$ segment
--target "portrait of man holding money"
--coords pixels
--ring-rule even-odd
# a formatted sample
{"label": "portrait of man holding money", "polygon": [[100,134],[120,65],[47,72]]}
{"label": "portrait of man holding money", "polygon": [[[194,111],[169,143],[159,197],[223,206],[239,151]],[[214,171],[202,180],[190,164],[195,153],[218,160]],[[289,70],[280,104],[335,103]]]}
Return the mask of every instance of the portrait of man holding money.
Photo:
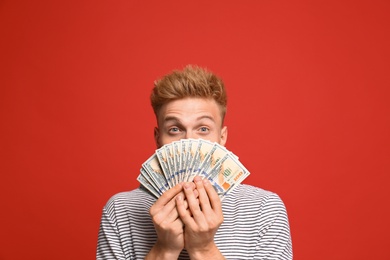
{"label": "portrait of man holding money", "polygon": [[228,131],[224,123],[227,101],[227,96],[223,81],[214,74],[206,69],[195,66],[187,66],[181,70],[176,70],[156,81],[151,96],[151,102],[157,121],[154,134],[157,150],[142,165],[137,179],[140,183],[140,187],[132,191],[119,193],[113,196],[103,209],[97,247],[97,259],[292,259],[292,245],[286,209],[280,197],[275,193],[241,183],[250,173],[235,154],[224,147],[228,136]]}

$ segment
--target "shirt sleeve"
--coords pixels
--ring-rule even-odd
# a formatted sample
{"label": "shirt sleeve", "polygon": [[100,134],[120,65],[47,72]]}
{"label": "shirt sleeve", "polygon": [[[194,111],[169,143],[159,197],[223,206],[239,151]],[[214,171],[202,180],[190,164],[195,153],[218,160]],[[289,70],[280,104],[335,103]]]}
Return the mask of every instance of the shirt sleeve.
{"label": "shirt sleeve", "polygon": [[273,192],[266,200],[260,214],[261,214],[261,220],[259,234],[259,240],[256,249],[255,259],[280,260],[290,260],[293,258],[292,245],[287,212],[284,204],[278,195]]}
{"label": "shirt sleeve", "polygon": [[122,248],[119,232],[117,226],[115,215],[113,213],[112,209],[113,205],[108,205],[103,208],[98,238],[96,257],[97,260],[104,259],[112,259],[125,260],[126,258]]}

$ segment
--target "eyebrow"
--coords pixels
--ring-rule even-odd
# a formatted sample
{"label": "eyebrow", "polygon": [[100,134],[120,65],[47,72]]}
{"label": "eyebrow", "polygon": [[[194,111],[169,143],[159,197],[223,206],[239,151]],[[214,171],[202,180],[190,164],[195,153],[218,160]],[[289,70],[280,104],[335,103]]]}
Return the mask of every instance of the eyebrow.
{"label": "eyebrow", "polygon": [[[174,116],[168,116],[164,118],[163,121],[164,122],[174,121],[175,122],[181,123],[180,119]],[[202,115],[195,119],[198,120],[207,119],[212,121],[215,122],[215,120],[212,116],[206,115]]]}
{"label": "eyebrow", "polygon": [[208,115],[205,115],[198,117],[197,120],[206,119],[208,119],[214,122],[215,122],[215,119],[211,116]]}
{"label": "eyebrow", "polygon": [[169,122],[171,121],[180,123],[180,120],[176,117],[172,116],[168,116],[164,118],[163,119],[163,123]]}

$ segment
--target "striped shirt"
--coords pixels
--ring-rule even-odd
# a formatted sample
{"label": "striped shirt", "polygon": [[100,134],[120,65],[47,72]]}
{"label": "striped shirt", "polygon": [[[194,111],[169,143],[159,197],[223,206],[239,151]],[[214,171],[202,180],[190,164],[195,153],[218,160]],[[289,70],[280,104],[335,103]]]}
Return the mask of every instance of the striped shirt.
{"label": "striped shirt", "polygon": [[[288,219],[284,204],[277,194],[248,185],[240,184],[222,200],[222,206],[224,221],[219,228],[214,237],[215,243],[226,259],[292,259],[292,247]],[[155,203],[156,198],[144,189],[139,188],[131,191],[119,193],[113,196],[103,209],[98,239],[97,254],[97,259],[143,259],[156,242],[157,236],[149,212],[150,207]],[[178,259],[189,259],[188,255],[184,249]]]}

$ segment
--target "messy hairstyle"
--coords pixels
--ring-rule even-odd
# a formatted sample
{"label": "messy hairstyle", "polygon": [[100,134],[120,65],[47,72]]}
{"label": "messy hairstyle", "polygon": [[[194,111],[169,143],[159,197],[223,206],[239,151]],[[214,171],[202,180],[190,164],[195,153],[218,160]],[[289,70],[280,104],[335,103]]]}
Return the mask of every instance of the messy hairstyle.
{"label": "messy hairstyle", "polygon": [[197,66],[188,65],[182,70],[175,70],[169,74],[160,79],[155,81],[153,89],[150,98],[153,109],[156,116],[163,105],[171,101],[186,98],[188,97],[214,99],[220,107],[222,112],[222,121],[225,115],[227,103],[227,97],[223,81],[213,73],[204,68],[201,68]]}

